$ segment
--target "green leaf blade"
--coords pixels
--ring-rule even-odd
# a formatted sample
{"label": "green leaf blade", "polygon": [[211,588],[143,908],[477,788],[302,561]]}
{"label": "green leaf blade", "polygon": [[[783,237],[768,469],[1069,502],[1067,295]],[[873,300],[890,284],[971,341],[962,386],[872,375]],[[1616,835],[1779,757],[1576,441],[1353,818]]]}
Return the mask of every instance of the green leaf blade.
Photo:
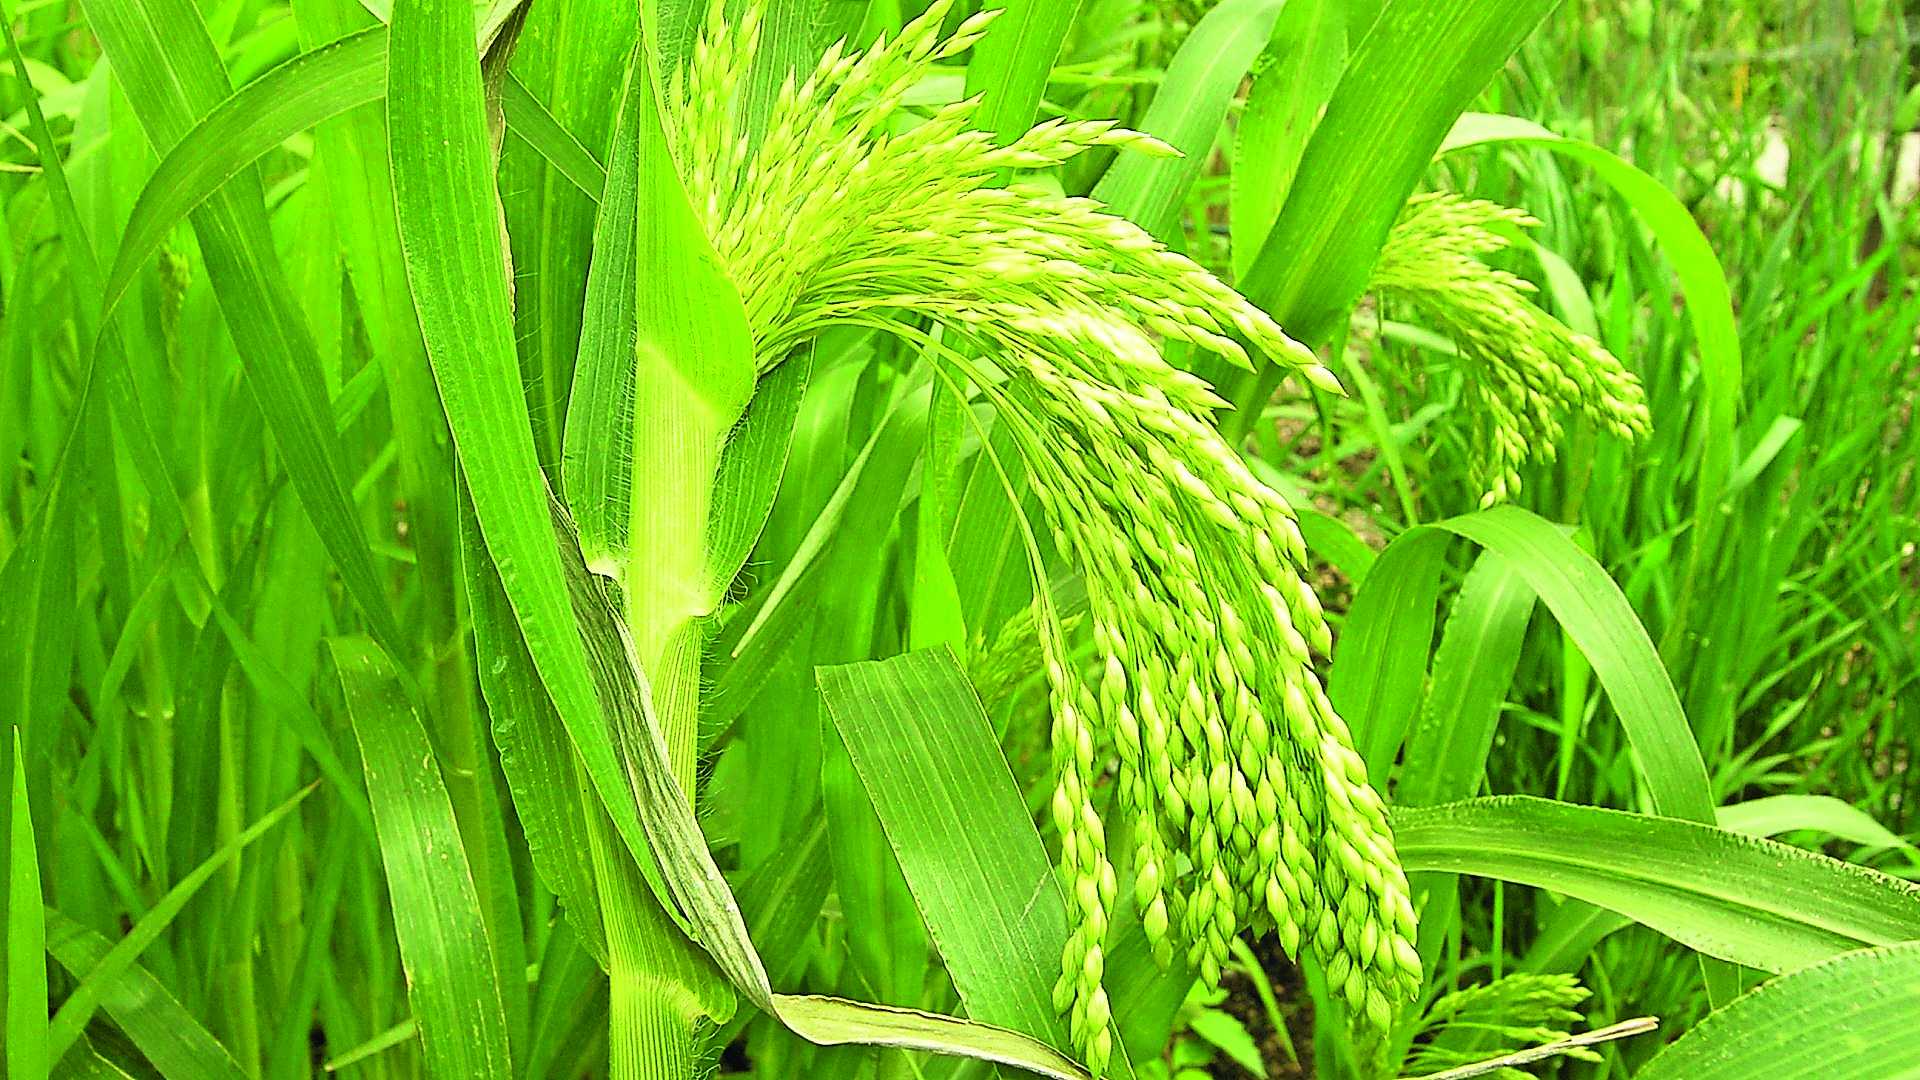
{"label": "green leaf blade", "polygon": [[1920,938],[1920,887],[1863,868],[1772,842],[1689,822],[1517,796],[1506,796],[1394,812],[1395,843],[1407,870],[1479,874],[1564,893],[1628,916],[1710,956],[1763,970],[1783,972],[1859,948]]}

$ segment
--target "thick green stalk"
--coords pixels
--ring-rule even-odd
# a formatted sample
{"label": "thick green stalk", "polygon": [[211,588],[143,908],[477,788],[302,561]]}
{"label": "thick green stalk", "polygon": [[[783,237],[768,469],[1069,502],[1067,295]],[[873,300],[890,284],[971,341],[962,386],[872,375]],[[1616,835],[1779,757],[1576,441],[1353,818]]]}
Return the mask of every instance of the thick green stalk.
{"label": "thick green stalk", "polygon": [[703,999],[699,988],[725,995],[725,984],[704,952],[687,940],[664,912],[604,814],[591,815],[590,835],[607,941],[609,986],[609,1074],[612,1080],[692,1080],[701,1075],[701,1030],[717,1002]]}
{"label": "thick green stalk", "polygon": [[620,574],[626,600],[625,618],[643,671],[650,682],[654,707],[676,775],[691,801],[697,732],[699,663],[705,623],[715,607],[707,579],[706,539],[720,446],[735,417],[722,416],[667,363],[642,363],[636,372],[633,402],[633,455],[629,547]]}
{"label": "thick green stalk", "polygon": [[[635,374],[629,546],[618,572],[626,600],[625,617],[680,787],[693,799],[698,725],[700,659],[707,621],[715,606],[707,575],[706,538],[720,446],[735,417],[721,414],[666,362],[648,363],[645,349]],[[700,1072],[699,1028],[709,1013],[696,998],[703,982],[721,984],[709,961],[666,917],[623,851],[616,865],[602,865],[602,888],[619,887],[629,900],[607,903],[612,1002],[610,1040],[611,1074],[618,1080],[693,1080]]]}

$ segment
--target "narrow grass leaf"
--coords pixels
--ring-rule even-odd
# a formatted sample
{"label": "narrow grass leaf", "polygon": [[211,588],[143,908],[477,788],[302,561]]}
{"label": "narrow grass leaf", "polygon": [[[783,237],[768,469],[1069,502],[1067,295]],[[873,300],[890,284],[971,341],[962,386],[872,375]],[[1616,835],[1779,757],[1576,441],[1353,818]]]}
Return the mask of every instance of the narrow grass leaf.
{"label": "narrow grass leaf", "polygon": [[490,944],[462,838],[432,747],[391,663],[369,640],[335,637],[328,646],[360,749],[413,1013],[416,1019],[429,1075],[447,1078],[505,1078],[513,1075],[504,1010]]}
{"label": "narrow grass leaf", "polygon": [[1773,836],[1792,831],[1814,831],[1869,848],[1897,848],[1911,855],[1920,855],[1914,844],[1885,827],[1858,807],[1833,797],[1822,795],[1784,794],[1759,798],[1718,808],[1718,822],[1723,828],[1756,836]]}
{"label": "narrow grass leaf", "polygon": [[574,378],[575,355],[584,329],[583,303],[594,247],[595,205],[605,184],[605,163],[621,104],[623,80],[641,20],[640,5],[616,0],[561,0],[531,5],[508,72],[498,85],[501,118],[516,137],[502,143],[497,183],[513,248],[515,338],[541,462],[551,475],[563,458],[562,431]]}
{"label": "narrow grass leaf", "polygon": [[1526,884],[1576,897],[1629,917],[1709,956],[1768,971],[1788,971],[1858,948],[1920,938],[1920,887],[1873,871],[1774,842],[1691,822],[1511,795],[1393,812],[1396,845],[1407,870],[1467,873]]}
{"label": "narrow grass leaf", "polygon": [[1067,34],[1081,6],[1082,0],[1008,0],[994,5],[1000,12],[982,39],[974,47],[966,69],[965,96],[983,95],[981,107],[974,119],[979,129],[992,132],[1003,145],[1025,133],[1033,124],[1050,74]]}
{"label": "narrow grass leaf", "polygon": [[511,71],[502,84],[501,106],[508,127],[538,153],[562,176],[595,202],[601,201],[606,179],[605,166],[563,126]]}
{"label": "narrow grass leaf", "polygon": [[723,447],[715,473],[713,503],[706,544],[710,595],[723,595],[745,565],[767,522],[785,472],[801,401],[811,377],[814,349],[808,348],[789,358],[761,378],[746,411]]}
{"label": "narrow grass leaf", "polygon": [[602,715],[561,561],[554,514],[536,454],[513,342],[491,158],[478,61],[465,20],[470,12],[455,0],[404,1],[396,6],[389,47],[390,84],[407,91],[388,95],[389,136],[405,261],[427,349],[472,498],[475,516],[530,654],[591,782],[623,840],[645,869],[652,866],[644,828]]}
{"label": "narrow grass leaf", "polygon": [[1088,1074],[1070,1058],[1022,1033],[971,1021],[913,1010],[860,1004],[818,996],[778,995],[775,1000],[780,1018],[791,1030],[820,1045],[860,1044],[961,1055],[979,1060],[1016,1067],[1053,1080],[1087,1080]]}
{"label": "narrow grass leaf", "polygon": [[[401,653],[402,639],[373,564],[371,551],[348,492],[321,378],[319,355],[304,318],[290,292],[273,243],[259,177],[245,170],[203,201],[192,217],[209,277],[247,370],[248,384],[272,432],[287,475],[375,636],[389,648]],[[164,155],[232,93],[228,76],[198,11],[189,0],[91,0],[85,10],[155,149]]]}
{"label": "narrow grass leaf", "polygon": [[1235,128],[1231,177],[1231,244],[1236,275],[1244,277],[1285,200],[1308,141],[1331,94],[1339,83],[1347,52],[1345,13],[1334,0],[1290,0],[1281,10],[1263,50],[1253,63],[1245,107]]}
{"label": "narrow grass leaf", "polygon": [[1414,529],[1400,536],[1377,558],[1355,596],[1338,640],[1328,683],[1328,692],[1338,712],[1353,724],[1356,743],[1374,783],[1384,784],[1399,747],[1418,713],[1424,689],[1439,596],[1440,576],[1451,537],[1441,531]]}
{"label": "narrow grass leaf", "polygon": [[463,491],[460,506],[462,569],[475,638],[474,659],[502,769],[524,834],[530,859],[543,884],[559,898],[581,947],[603,965],[607,962],[604,922],[590,861],[581,857],[591,844],[574,751],[537,671],[473,516],[471,500]]}
{"label": "narrow grass leaf", "polygon": [[[101,1005],[164,1080],[242,1080],[246,1075],[228,1051],[174,995],[142,965],[132,964],[106,989]],[[46,949],[77,980],[100,964],[112,949],[111,942],[53,908],[44,909],[48,934]]]}
{"label": "narrow grass leaf", "polygon": [[169,233],[209,196],[289,138],[354,107],[379,99],[386,91],[386,28],[372,27],[294,57],[229,95],[188,130],[166,155],[137,198],[107,281],[103,310],[110,315],[141,268],[163,243]]}
{"label": "narrow grass leaf", "polygon": [[41,1080],[49,1075],[48,989],[46,968],[47,928],[42,911],[42,891],[34,826],[29,803],[25,754],[18,726],[9,729],[12,748],[6,935],[5,1060],[8,1076],[22,1080]]}
{"label": "narrow grass leaf", "polygon": [[1394,794],[1397,805],[1421,806],[1471,797],[1479,787],[1506,695],[1519,661],[1537,595],[1516,570],[1496,552],[1486,551],[1478,558],[1463,583],[1433,659],[1431,688],[1419,721],[1406,746]]}
{"label": "narrow grass leaf", "polygon": [[249,845],[276,826],[319,786],[316,781],[278,805],[190,871],[139,919],[132,929],[89,971],[53,1017],[49,1031],[50,1058],[57,1061],[70,1048],[125,970],[162,934],[187,903],[212,876]]}
{"label": "narrow grass leaf", "polygon": [[1153,235],[1166,239],[1174,229],[1176,214],[1205,165],[1230,103],[1254,61],[1266,45],[1282,7],[1282,0],[1225,0],[1205,15],[1181,46],[1138,129],[1155,136],[1183,153],[1176,159],[1122,153],[1095,188],[1093,196]]}
{"label": "narrow grass leaf", "polygon": [[1765,1075],[1770,1080],[1893,1080],[1920,1077],[1920,1033],[1913,1021],[1920,1013],[1920,941],[1850,952],[1782,975],[1713,1012],[1635,1072],[1636,1080],[1739,1080]]}
{"label": "narrow grass leaf", "polygon": [[1378,558],[1378,553],[1347,524],[1315,508],[1295,504],[1299,525],[1308,549],[1315,557],[1324,559],[1345,576],[1356,590],[1362,587]]}

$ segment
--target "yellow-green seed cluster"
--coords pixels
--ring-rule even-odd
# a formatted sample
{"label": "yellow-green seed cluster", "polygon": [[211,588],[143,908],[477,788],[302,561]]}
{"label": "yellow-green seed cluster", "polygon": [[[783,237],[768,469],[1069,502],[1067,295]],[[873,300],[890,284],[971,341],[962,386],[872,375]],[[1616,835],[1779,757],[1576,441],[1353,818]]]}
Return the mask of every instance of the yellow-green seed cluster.
{"label": "yellow-green seed cluster", "polygon": [[[1112,1054],[1111,1004],[1102,985],[1109,930],[1120,891],[1108,826],[1123,829],[1135,903],[1161,962],[1180,958],[1213,983],[1238,932],[1277,926],[1288,951],[1316,955],[1355,1013],[1381,1026],[1419,984],[1413,914],[1381,803],[1312,667],[1331,642],[1317,599],[1300,574],[1307,555],[1290,507],[1255,478],[1204,417],[1223,404],[1203,381],[1166,363],[1155,341],[1178,338],[1250,367],[1247,345],[1334,392],[1338,381],[1266,315],[1207,272],[1090,200],[1061,197],[1031,185],[989,186],[995,171],[1051,167],[1096,145],[1171,154],[1152,138],[1101,122],[1048,122],[1004,147],[969,127],[978,100],[951,104],[909,121],[902,101],[937,61],[972,45],[988,24],[977,15],[944,41],[937,32],[952,2],[939,0],[896,39],[853,56],[832,49],[805,83],[784,87],[758,153],[739,138],[733,95],[753,51],[751,22],[729,30],[716,20],[672,100],[688,191],[745,303],[762,371],[832,323],[876,325],[926,346],[985,395],[1019,447],[1058,550],[1085,575],[1095,663],[1078,667],[1042,590],[1036,627],[1051,694],[1057,786],[1051,804],[1073,923],[1055,996],[1090,1067],[1099,1074]],[[1117,778],[1114,821],[1096,813],[1095,790],[1111,771]],[[944,338],[895,319],[900,312],[934,320]]]}
{"label": "yellow-green seed cluster", "polygon": [[1519,466],[1525,459],[1552,460],[1564,432],[1559,415],[1577,412],[1608,432],[1629,440],[1649,431],[1650,419],[1639,380],[1594,338],[1573,331],[1526,299],[1535,289],[1530,282],[1481,262],[1479,256],[1505,248],[1509,241],[1495,229],[1539,225],[1522,211],[1444,193],[1430,193],[1413,197],[1395,226],[1371,276],[1370,288],[1405,298],[1452,338],[1467,360],[1467,415],[1472,416],[1473,475],[1483,489],[1482,506],[1502,501],[1520,489]]}

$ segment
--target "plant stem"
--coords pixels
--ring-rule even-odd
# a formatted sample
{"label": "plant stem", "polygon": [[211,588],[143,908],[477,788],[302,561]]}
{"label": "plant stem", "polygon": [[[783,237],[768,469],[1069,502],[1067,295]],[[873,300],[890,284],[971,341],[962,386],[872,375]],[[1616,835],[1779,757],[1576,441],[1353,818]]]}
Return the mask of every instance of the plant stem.
{"label": "plant stem", "polygon": [[[654,710],[680,788],[693,800],[698,724],[700,659],[707,619],[714,606],[707,580],[706,537],[718,451],[733,417],[720,417],[667,364],[642,362],[636,371],[633,404],[633,455],[629,545],[620,573],[627,627],[650,688]],[[610,1069],[615,1080],[693,1080],[700,1066],[698,1028],[712,1012],[708,998],[726,993],[709,961],[670,921],[623,850],[602,865],[602,889],[623,889],[628,899],[605,910],[626,912],[627,918],[609,918],[607,926],[611,971]]]}

